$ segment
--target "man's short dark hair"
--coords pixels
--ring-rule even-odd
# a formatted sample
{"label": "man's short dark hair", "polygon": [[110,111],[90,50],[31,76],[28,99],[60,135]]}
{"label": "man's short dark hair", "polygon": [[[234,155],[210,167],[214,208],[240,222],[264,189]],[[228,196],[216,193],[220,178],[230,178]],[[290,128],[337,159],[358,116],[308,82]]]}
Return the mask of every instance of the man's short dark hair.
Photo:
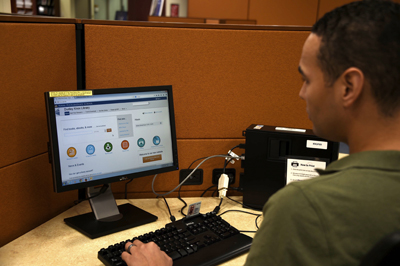
{"label": "man's short dark hair", "polygon": [[387,116],[393,116],[396,111],[400,110],[400,5],[389,1],[370,1],[351,2],[325,14],[312,28],[312,32],[321,38],[321,44],[318,56],[318,60],[326,81],[328,85],[332,85],[337,78],[349,67],[358,67],[364,74],[365,78],[370,84],[373,94],[382,113]]}

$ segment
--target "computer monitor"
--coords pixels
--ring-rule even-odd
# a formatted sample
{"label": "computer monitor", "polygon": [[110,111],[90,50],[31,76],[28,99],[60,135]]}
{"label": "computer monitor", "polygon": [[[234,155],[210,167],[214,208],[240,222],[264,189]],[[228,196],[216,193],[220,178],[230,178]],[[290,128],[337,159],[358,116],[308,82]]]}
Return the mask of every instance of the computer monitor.
{"label": "computer monitor", "polygon": [[145,211],[130,204],[117,205],[110,188],[109,183],[121,181],[170,171],[178,170],[177,146],[173,103],[172,86],[153,86],[149,87],[125,88],[46,92],[45,96],[49,135],[49,157],[52,164],[54,187],[55,192],[61,192],[86,188],[93,212],[68,218],[64,220],[67,224],[91,238],[95,238],[150,222],[155,221],[157,217]]}

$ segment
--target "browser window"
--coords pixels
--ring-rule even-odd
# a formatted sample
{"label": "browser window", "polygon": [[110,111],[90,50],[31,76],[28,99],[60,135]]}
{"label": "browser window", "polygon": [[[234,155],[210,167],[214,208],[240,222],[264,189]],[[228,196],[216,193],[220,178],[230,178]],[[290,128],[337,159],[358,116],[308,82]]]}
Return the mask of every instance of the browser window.
{"label": "browser window", "polygon": [[139,171],[150,170],[172,165],[173,159],[167,93],[162,91],[134,93],[122,96],[118,94],[112,95],[99,95],[76,97],[60,97],[55,100],[55,108],[61,172],[63,186],[114,176],[116,172],[120,175],[132,173]]}

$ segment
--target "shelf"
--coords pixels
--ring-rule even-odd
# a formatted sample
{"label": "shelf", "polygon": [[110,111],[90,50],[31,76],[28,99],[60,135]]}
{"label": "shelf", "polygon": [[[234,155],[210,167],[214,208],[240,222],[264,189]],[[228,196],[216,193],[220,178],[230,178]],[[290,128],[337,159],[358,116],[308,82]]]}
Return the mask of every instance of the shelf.
{"label": "shelf", "polygon": [[59,16],[60,14],[60,0],[11,0],[11,5],[12,13],[14,13],[24,15],[30,15],[51,16]]}

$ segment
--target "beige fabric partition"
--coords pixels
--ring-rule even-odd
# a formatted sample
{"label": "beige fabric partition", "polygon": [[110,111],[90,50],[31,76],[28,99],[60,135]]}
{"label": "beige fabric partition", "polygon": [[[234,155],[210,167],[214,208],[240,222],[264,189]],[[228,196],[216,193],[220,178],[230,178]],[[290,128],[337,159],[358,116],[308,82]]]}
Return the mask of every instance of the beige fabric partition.
{"label": "beige fabric partition", "polygon": [[[298,63],[303,43],[309,33],[308,29],[243,26],[229,27],[204,27],[198,26],[174,27],[174,24],[148,27],[142,25],[102,25],[98,22],[88,22],[85,26],[86,66],[86,84],[88,89],[159,85],[173,85],[180,168],[187,168],[193,160],[210,155],[223,154],[239,143],[245,143],[241,132],[253,123],[291,127],[310,128],[311,124],[308,119],[305,110],[305,104],[298,95],[302,80],[297,72]],[[211,185],[212,169],[223,167],[223,159],[214,159],[202,165],[204,172],[204,183],[199,186],[186,186],[182,188],[183,195],[198,196]],[[151,186],[152,177],[136,179],[129,186],[129,197],[152,197]],[[179,180],[179,171],[160,175],[156,183],[156,189],[162,193],[175,187]],[[112,189],[117,196],[123,196],[124,184],[115,184]],[[233,166],[237,170],[235,187],[239,185],[240,162]]]}
{"label": "beige fabric partition", "polygon": [[52,90],[76,90],[76,80],[75,27],[74,20],[55,20],[57,21],[27,18],[0,17],[0,49],[1,53],[0,66],[0,88],[1,92],[0,103],[1,108],[0,117],[0,134],[1,138],[0,173],[1,190],[0,197],[0,246],[23,234],[68,208],[77,196],[76,192],[61,194],[54,193],[52,187],[51,165],[48,160],[47,147],[48,137],[44,98],[44,92]]}

